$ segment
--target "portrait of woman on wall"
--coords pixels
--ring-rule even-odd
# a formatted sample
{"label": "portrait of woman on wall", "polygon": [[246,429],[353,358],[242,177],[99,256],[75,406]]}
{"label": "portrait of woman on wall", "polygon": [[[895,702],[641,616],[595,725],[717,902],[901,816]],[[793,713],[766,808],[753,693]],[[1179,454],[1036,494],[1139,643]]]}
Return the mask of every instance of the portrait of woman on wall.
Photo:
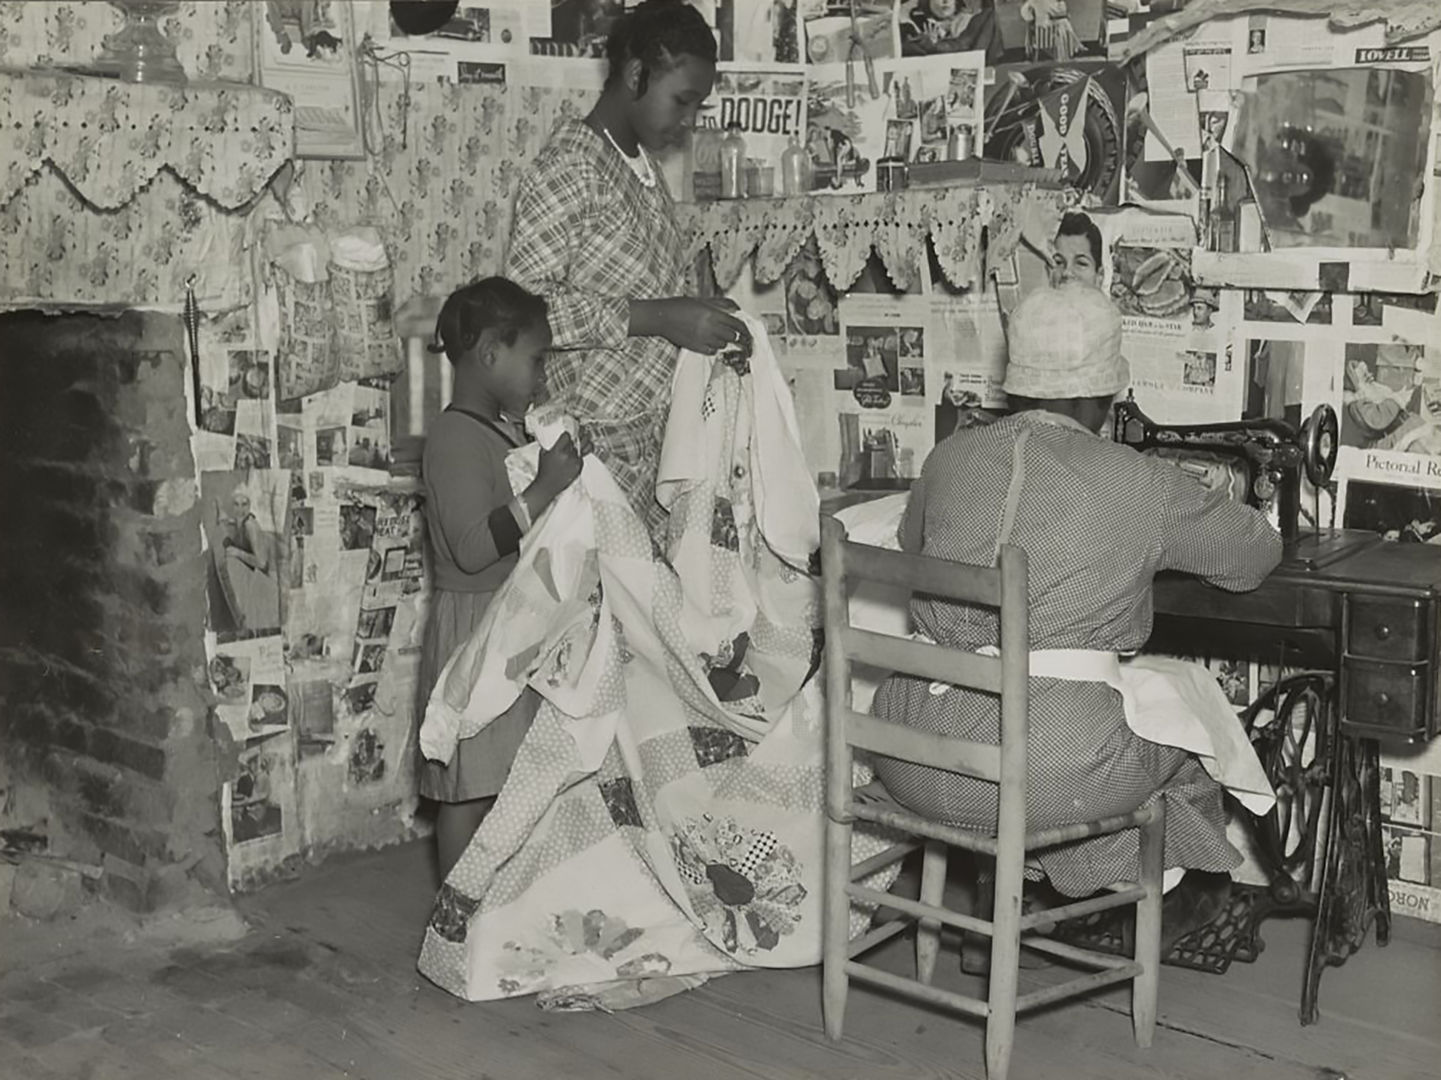
{"label": "portrait of woman on wall", "polygon": [[281,624],[279,547],[270,497],[263,484],[243,479],[242,473],[209,473],[202,475],[203,523],[210,551],[209,590],[211,627],[222,642],[278,630]]}
{"label": "portrait of woman on wall", "polygon": [[993,5],[985,0],[914,0],[901,4],[898,17],[903,56],[922,56],[979,50],[987,53],[987,63],[995,63],[1000,59],[1001,45]]}

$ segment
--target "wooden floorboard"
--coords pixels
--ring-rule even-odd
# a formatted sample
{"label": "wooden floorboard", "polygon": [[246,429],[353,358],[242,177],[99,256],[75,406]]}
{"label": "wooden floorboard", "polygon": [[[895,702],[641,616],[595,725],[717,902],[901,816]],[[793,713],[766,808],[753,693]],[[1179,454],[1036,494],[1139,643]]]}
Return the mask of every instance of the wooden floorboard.
{"label": "wooden floorboard", "polygon": [[[645,1008],[613,1014],[543,1012],[530,1000],[463,1003],[428,984],[413,966],[432,891],[433,868],[426,848],[419,844],[333,862],[293,884],[271,888],[246,904],[257,925],[296,936],[318,950],[328,992],[345,1000],[312,1002],[305,1026],[285,1037],[349,1076],[379,1080],[526,1080],[574,1075],[642,1080],[779,1080],[812,1077],[871,1080],[983,1079],[983,1035],[979,1023],[857,986],[851,990],[844,1041],[830,1044],[820,1029],[818,969],[738,973]],[[1012,1076],[1064,1076],[1071,1080],[1138,1080],[1142,1078],[1308,1080],[1339,1074],[1358,1080],[1420,1080],[1441,1075],[1437,1018],[1441,1015],[1441,932],[1404,920],[1390,949],[1368,948],[1322,979],[1322,1023],[1302,1029],[1296,1015],[1307,928],[1301,923],[1267,923],[1267,949],[1255,965],[1236,965],[1223,977],[1167,968],[1163,977],[1160,1024],[1151,1050],[1141,1051],[1133,1043],[1127,989],[1116,989],[1082,1003],[1021,1018]],[[979,984],[960,973],[953,951],[942,956],[938,984],[974,992]],[[878,951],[880,966],[908,973],[911,945],[902,939]],[[1028,985],[1056,977],[1045,971],[1024,974]]]}
{"label": "wooden floorboard", "polygon": [[[1074,1080],[1126,1080],[1160,1076],[1180,1078],[1261,1075],[1278,1078],[1313,1077],[1311,1071],[1280,1063],[1247,1047],[1227,1047],[1183,1033],[1158,1029],[1154,1046],[1148,1052],[1135,1047],[1129,1014],[1083,1004],[1024,1016],[1018,1022],[1013,1075],[1021,1077],[1059,1075],[1058,1070]],[[895,1075],[983,1077],[983,1031],[978,1021],[892,999],[882,991],[856,987],[851,992],[843,1045],[851,1054],[896,1061]],[[819,977],[815,971],[786,973],[783,980],[772,974],[732,976],[707,988],[712,994],[736,993],[736,998],[793,1024],[804,1024],[819,1040]],[[960,974],[953,953],[943,953],[936,982],[945,988],[977,993],[980,982]],[[881,967],[908,974],[912,963],[906,944],[899,944],[874,962]],[[861,1077],[879,1074],[852,1061],[840,1074]],[[1036,986],[1059,973],[1047,972],[1027,979]],[[763,989],[750,980],[766,980]]]}
{"label": "wooden floorboard", "polygon": [[[531,998],[469,1004],[437,989],[416,972],[415,961],[435,885],[428,848],[417,844],[335,860],[241,902],[253,931],[241,942],[143,947],[116,943],[36,955],[36,961],[6,968],[0,953],[0,1080],[519,1080],[820,1080],[983,1080],[983,1028],[971,1019],[905,1002],[865,986],[852,987],[843,1040],[833,1044],[822,1035],[818,969],[749,972],[716,979],[695,991],[619,1014],[543,1012]],[[1117,988],[1081,1002],[1020,1018],[1011,1076],[1099,1080],[1339,1080],[1432,1080],[1441,1075],[1441,928],[1400,919],[1390,948],[1368,947],[1322,980],[1322,1022],[1302,1029],[1296,1016],[1306,938],[1304,923],[1267,923],[1263,956],[1218,978],[1168,967],[1163,974],[1160,1021],[1152,1049],[1133,1045],[1127,990]],[[912,970],[911,942],[901,938],[870,955],[873,963],[904,975]],[[961,974],[955,951],[947,951],[937,971],[940,986],[977,992],[979,981]],[[1061,977],[1052,970],[1022,973],[1026,988]]]}
{"label": "wooden floorboard", "polygon": [[[1436,928],[1408,921],[1411,925],[1398,927],[1398,940],[1383,949],[1370,943],[1342,966],[1326,971],[1320,984],[1320,1022],[1303,1028],[1298,1016],[1308,925],[1297,920],[1264,923],[1262,933],[1268,947],[1254,964],[1238,964],[1221,977],[1169,969],[1162,984],[1162,1021],[1211,1038],[1264,1047],[1278,1057],[1353,1077],[1441,1077],[1441,954],[1436,947]],[[1105,1003],[1119,1009],[1124,1004],[1112,994]]]}

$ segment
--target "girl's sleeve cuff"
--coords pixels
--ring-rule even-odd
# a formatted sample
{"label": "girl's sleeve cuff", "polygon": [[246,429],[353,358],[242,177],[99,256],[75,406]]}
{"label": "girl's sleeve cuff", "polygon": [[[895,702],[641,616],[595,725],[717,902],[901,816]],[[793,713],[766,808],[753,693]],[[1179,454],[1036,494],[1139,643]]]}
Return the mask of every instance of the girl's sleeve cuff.
{"label": "girl's sleeve cuff", "polygon": [[518,497],[492,511],[488,518],[488,525],[498,557],[518,552],[522,536],[530,529],[531,521],[522,501]]}

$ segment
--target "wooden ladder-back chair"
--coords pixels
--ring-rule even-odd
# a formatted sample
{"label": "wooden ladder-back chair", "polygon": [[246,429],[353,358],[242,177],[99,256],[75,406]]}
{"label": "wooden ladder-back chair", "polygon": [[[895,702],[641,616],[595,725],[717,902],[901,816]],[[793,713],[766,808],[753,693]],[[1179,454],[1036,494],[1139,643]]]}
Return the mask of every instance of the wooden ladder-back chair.
{"label": "wooden ladder-back chair", "polygon": [[[919,1000],[948,1007],[986,1020],[986,1064],[989,1080],[1005,1080],[1012,1048],[1016,1014],[1129,979],[1133,984],[1132,1020],[1137,1044],[1148,1048],[1154,1031],[1159,983],[1164,805],[1160,799],[1125,815],[1027,832],[1026,819],[1029,642],[1027,555],[1015,546],[1002,546],[997,569],[880,549],[848,541],[843,524],[828,517],[822,521],[826,702],[826,850],[823,945],[823,1010],[826,1035],[840,1040],[849,979],[855,978]],[[849,706],[852,662],[997,695],[1001,711],[999,745],[938,735],[856,712]],[[851,627],[848,593],[862,579],[1000,611],[999,657],[993,657]],[[920,817],[888,799],[857,798],[852,786],[853,749],[972,776],[999,785],[998,819],[993,831],[949,826]],[[1072,841],[1132,828],[1139,829],[1140,881],[1119,883],[1102,895],[1035,913],[1022,913],[1022,888],[1027,854]],[[942,924],[991,938],[989,995],[977,998],[931,986]],[[1036,928],[1126,905],[1136,905],[1134,959],[1083,949],[1036,934]],[[948,847],[952,845],[995,859],[993,916],[988,920],[942,908]],[[920,846],[924,847],[920,900],[915,902],[856,884]],[[907,928],[917,922],[917,978],[909,979],[861,963],[855,958]],[[1018,996],[1018,970],[1023,937],[1026,946],[1090,972]],[[917,837],[852,866],[851,833],[855,821],[871,822]],[[849,913],[852,900],[866,901],[901,912],[901,917],[849,939]]]}

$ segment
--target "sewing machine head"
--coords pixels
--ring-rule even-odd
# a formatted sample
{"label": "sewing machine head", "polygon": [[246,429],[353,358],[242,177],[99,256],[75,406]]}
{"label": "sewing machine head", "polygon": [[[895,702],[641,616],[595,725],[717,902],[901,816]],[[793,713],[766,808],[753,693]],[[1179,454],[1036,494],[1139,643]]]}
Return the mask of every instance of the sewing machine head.
{"label": "sewing machine head", "polygon": [[[1335,468],[1338,443],[1338,422],[1334,410],[1323,404],[1298,428],[1282,419],[1262,418],[1226,423],[1194,425],[1162,425],[1145,416],[1131,395],[1115,406],[1114,437],[1119,443],[1172,460],[1211,487],[1225,487],[1236,499],[1261,510],[1289,543],[1300,535],[1302,479],[1318,492],[1325,489]],[[1319,514],[1313,514],[1313,525],[1320,529]]]}

